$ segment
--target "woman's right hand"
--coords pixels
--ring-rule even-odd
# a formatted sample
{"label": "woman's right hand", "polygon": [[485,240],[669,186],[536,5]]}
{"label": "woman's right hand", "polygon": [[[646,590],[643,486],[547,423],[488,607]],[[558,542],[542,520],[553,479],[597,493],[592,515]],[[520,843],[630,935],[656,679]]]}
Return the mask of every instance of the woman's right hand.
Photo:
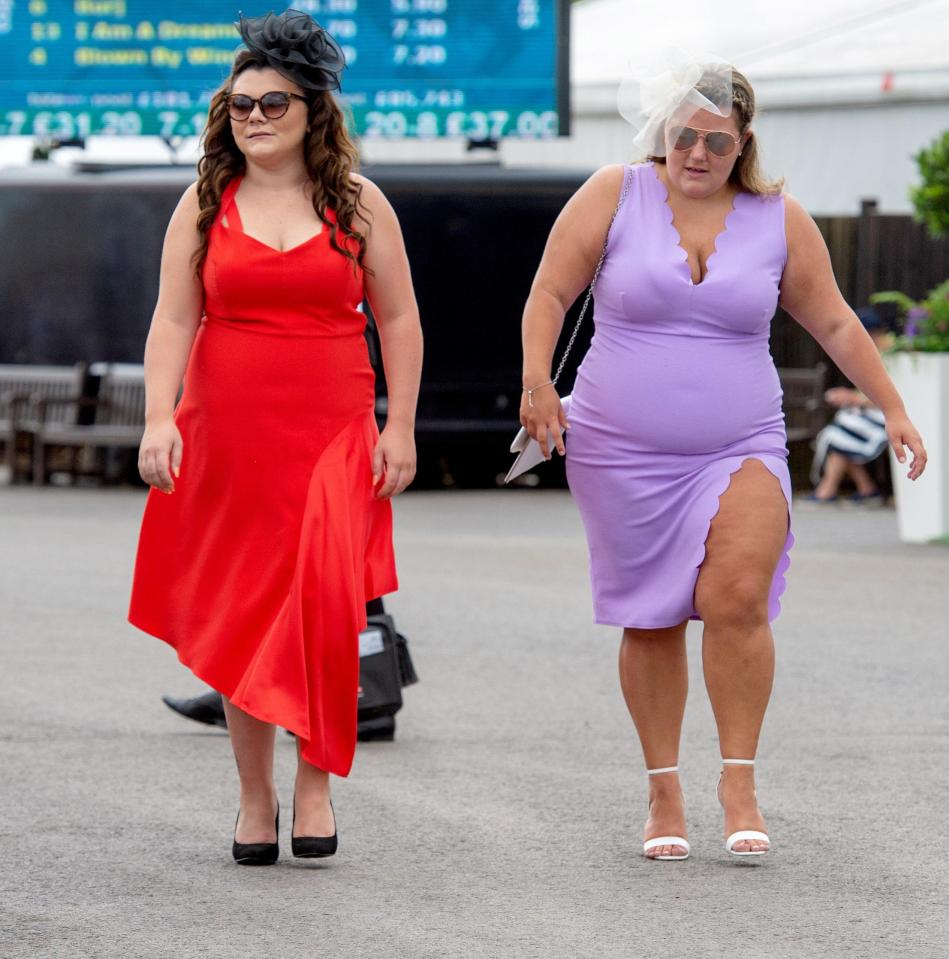
{"label": "woman's right hand", "polygon": [[179,477],[184,443],[172,416],[154,423],[147,424],[140,446],[138,464],[140,475],[146,483],[162,492],[169,494],[174,492],[174,477]]}
{"label": "woman's right hand", "polygon": [[524,390],[520,410],[520,421],[533,439],[537,441],[545,458],[549,460],[552,454],[549,439],[553,439],[553,446],[561,456],[566,455],[563,437],[565,431],[570,427],[559,397],[553,384],[547,384],[534,390],[532,395],[533,405],[529,404],[528,393]]}

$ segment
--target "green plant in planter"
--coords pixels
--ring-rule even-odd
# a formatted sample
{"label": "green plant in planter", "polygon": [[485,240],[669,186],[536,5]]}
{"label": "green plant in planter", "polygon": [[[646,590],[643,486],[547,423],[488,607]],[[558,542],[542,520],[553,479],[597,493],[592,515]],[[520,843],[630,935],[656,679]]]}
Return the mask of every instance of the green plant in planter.
{"label": "green plant in planter", "polygon": [[889,291],[874,294],[869,298],[872,304],[889,303],[898,306],[902,321],[902,330],[895,338],[890,351],[949,352],[949,280],[946,280],[928,293],[926,297],[917,302],[901,292]]}
{"label": "green plant in planter", "polygon": [[949,234],[949,131],[946,131],[929,146],[915,155],[921,178],[920,185],[911,189],[910,194],[916,213],[916,219],[925,224],[931,236],[935,238]]}
{"label": "green plant in planter", "polygon": [[[946,280],[928,293],[922,300],[916,301],[900,291],[887,291],[874,294],[869,298],[872,304],[889,303],[898,306],[902,322],[902,330],[895,338],[890,351],[949,352],[949,280]],[[916,219],[925,224],[932,238],[949,235],[949,131],[946,131],[929,146],[915,155],[921,178],[920,185],[911,189],[910,196],[914,206]]]}

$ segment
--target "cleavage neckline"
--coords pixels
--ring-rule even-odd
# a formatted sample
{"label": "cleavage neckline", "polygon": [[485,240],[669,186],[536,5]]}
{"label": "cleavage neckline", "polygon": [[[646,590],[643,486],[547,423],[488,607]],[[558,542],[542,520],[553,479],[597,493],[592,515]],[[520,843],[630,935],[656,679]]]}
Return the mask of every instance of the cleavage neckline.
{"label": "cleavage neckline", "polygon": [[234,222],[226,224],[222,222],[224,228],[243,236],[254,243],[278,255],[285,255],[301,249],[317,239],[327,232],[325,223],[320,230],[301,242],[287,249],[281,250],[247,233],[244,227],[242,218],[236,200],[236,193],[243,178],[238,177],[230,195],[228,206],[222,211],[222,221],[232,212]]}
{"label": "cleavage neckline", "polygon": [[690,286],[697,289],[706,285],[712,273],[712,263],[721,252],[722,243],[733,234],[733,225],[730,221],[739,211],[740,199],[746,195],[744,191],[738,191],[733,199],[731,208],[724,218],[722,229],[715,235],[711,253],[706,260],[704,273],[698,283],[694,281],[688,252],[683,245],[681,235],[675,224],[675,215],[670,203],[670,190],[660,177],[655,163],[650,163],[651,172],[658,186],[664,192],[661,200],[671,237],[680,256],[678,261]]}

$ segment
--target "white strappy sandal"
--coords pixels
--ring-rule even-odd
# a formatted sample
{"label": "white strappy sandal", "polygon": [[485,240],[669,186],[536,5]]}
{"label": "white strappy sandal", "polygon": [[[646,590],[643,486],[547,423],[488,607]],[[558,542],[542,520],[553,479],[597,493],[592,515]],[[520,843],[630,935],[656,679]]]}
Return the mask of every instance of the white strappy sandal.
{"label": "white strappy sandal", "polygon": [[[734,856],[761,856],[770,851],[770,838],[766,833],[756,830],[738,830],[727,837],[724,845],[727,852]],[[764,850],[737,850],[733,848],[737,843],[749,840],[755,840],[769,843],[769,848]],[[753,766],[756,760],[736,759],[722,759],[723,765],[736,765]]]}
{"label": "white strappy sandal", "polygon": [[[661,861],[678,861],[688,859],[690,852],[690,843],[682,836],[661,836],[646,840],[643,844],[643,853],[646,858]],[[668,846],[679,846],[685,850],[685,855],[667,855],[647,856],[648,852],[655,847]],[[678,766],[673,766],[646,770],[648,776],[672,772],[678,772]]]}

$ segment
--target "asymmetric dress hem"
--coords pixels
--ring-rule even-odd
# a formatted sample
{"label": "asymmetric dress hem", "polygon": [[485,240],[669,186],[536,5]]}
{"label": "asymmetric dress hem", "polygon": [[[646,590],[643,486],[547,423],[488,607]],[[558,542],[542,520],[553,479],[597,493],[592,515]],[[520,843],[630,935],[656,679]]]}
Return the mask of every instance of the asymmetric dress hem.
{"label": "asymmetric dress hem", "polygon": [[349,774],[355,750],[359,677],[358,633],[366,626],[366,602],[398,589],[392,546],[391,503],[374,498],[372,456],[378,436],[374,413],[374,375],[367,355],[362,272],[327,242],[336,218],[311,240],[281,252],[244,233],[235,199],[240,177],[224,189],[204,266],[205,316],[194,342],[175,419],[184,441],[183,464],[172,495],[150,491],[143,519],[129,613],[130,623],[174,647],[182,664],[248,714],[294,732],[305,761],[340,777]]}

